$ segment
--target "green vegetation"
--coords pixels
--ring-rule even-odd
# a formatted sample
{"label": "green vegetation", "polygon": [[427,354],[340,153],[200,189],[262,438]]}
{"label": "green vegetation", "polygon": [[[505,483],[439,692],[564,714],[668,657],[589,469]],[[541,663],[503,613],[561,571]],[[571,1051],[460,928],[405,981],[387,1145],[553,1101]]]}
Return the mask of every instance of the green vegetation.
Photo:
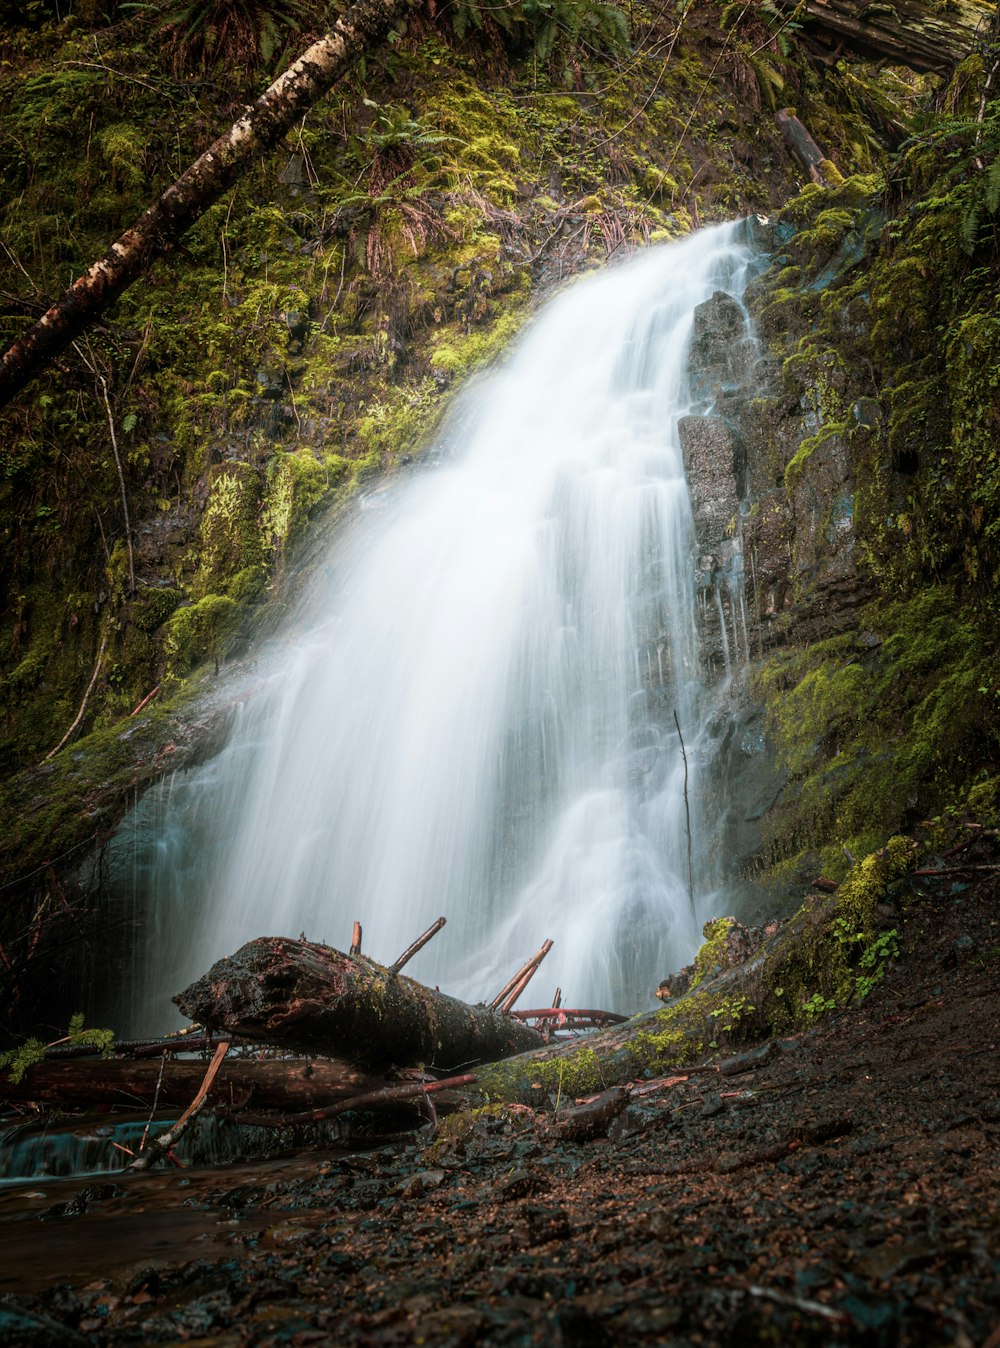
{"label": "green vegetation", "polygon": [[34,1037],[29,1038],[17,1048],[0,1052],[0,1071],[8,1070],[11,1084],[19,1084],[29,1069],[45,1059],[47,1049],[62,1045],[73,1047],[87,1046],[97,1049],[103,1057],[111,1056],[115,1035],[111,1029],[84,1028],[85,1020],[83,1013],[77,1013],[70,1020],[66,1036],[46,1044]]}
{"label": "green vegetation", "polygon": [[[854,177],[828,187],[811,185],[783,209],[782,220],[795,227],[771,276],[758,285],[760,327],[782,365],[782,390],[761,406],[772,473],[782,478],[790,514],[804,521],[820,501],[825,512],[810,531],[797,527],[792,545],[793,609],[783,619],[788,646],[766,658],[755,677],[782,765],[792,784],[765,822],[768,879],[778,887],[818,869],[838,878],[850,855],[870,851],[897,829],[946,810],[971,809],[972,793],[996,776],[1000,745],[997,582],[1000,578],[1000,467],[996,446],[997,371],[1000,367],[999,260],[994,218],[1000,201],[1000,107],[989,103],[981,123],[968,111],[972,88],[981,87],[982,69],[971,57],[950,86],[951,114],[915,111],[907,119],[907,135],[882,177]],[[810,579],[834,552],[845,520],[854,541],[852,564],[872,599],[844,632],[812,642],[796,640],[794,614],[811,604]],[[791,396],[797,408],[794,423],[779,420]],[[802,427],[790,443],[788,424]]]}
{"label": "green vegetation", "polygon": [[781,765],[795,784],[768,818],[766,829],[773,863],[803,854],[803,863],[838,878],[845,870],[845,851],[856,855],[878,845],[903,820],[917,821],[946,807],[968,808],[969,792],[991,776],[989,765],[997,751],[996,637],[971,608],[960,607],[951,588],[934,584],[912,598],[871,605],[862,613],[857,629],[798,650],[786,650],[767,658],[757,677]]}

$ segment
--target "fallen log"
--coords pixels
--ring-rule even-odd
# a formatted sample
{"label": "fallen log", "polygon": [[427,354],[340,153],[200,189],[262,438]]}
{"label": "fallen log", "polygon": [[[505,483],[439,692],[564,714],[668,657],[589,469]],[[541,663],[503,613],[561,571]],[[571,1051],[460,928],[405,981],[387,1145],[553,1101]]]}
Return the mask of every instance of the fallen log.
{"label": "fallen log", "polygon": [[777,112],[775,116],[776,123],[789,148],[812,182],[824,185],[827,181],[823,166],[829,161],[799,118],[786,108]]}
{"label": "fallen log", "polygon": [[386,1086],[368,1093],[339,1101],[324,1108],[285,1116],[254,1115],[242,1112],[227,1116],[238,1122],[257,1126],[279,1128],[300,1126],[323,1122],[348,1112],[390,1109],[397,1105],[424,1101],[434,1092],[447,1092],[450,1098],[465,1087],[477,1082],[474,1072],[437,1081],[408,1083]]}
{"label": "fallen log", "polygon": [[[204,1060],[108,1059],[67,1058],[44,1061],[28,1069],[19,1083],[12,1082],[10,1071],[0,1073],[0,1100],[53,1103],[69,1106],[109,1105],[122,1107],[151,1106],[155,1098],[161,1107],[185,1106],[192,1100],[206,1071]],[[234,1059],[223,1064],[213,1089],[213,1102],[235,1108],[246,1105],[262,1109],[275,1108],[290,1112],[322,1107],[385,1086],[386,1081],[339,1060],[300,1059]]]}
{"label": "fallen log", "polygon": [[365,957],[346,954],[329,947],[287,938],[258,938],[215,964],[209,972],[173,999],[184,1014],[208,1027],[295,1051],[331,1054],[373,1071],[393,1065],[436,1064],[443,1068],[501,1059],[542,1046],[544,1037],[518,1020],[482,1005],[473,1006],[428,988]]}
{"label": "fallen log", "polygon": [[395,23],[401,21],[406,7],[401,0],[360,0],[337,18],[328,33],[318,39],[248,108],[233,126],[221,134],[99,259],[0,357],[0,408],[4,407],[34,375],[99,318],[122,293],[158,259],[169,253],[215,201],[256,161],[266,155],[347,72],[383,42]]}
{"label": "fallen log", "polygon": [[894,4],[874,5],[865,0],[776,0],[776,8],[801,22],[803,35],[832,60],[845,51],[870,60],[886,60],[921,72],[946,73],[969,54],[993,9],[987,0],[952,0],[947,7],[938,7],[921,0],[895,0]]}

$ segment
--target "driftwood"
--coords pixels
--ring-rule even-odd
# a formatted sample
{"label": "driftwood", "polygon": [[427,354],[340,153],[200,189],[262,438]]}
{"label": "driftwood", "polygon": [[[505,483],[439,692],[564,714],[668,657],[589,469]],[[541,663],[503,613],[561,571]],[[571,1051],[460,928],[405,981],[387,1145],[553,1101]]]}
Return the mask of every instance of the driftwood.
{"label": "driftwood", "polygon": [[[206,1070],[204,1061],[164,1061],[160,1058],[122,1059],[71,1058],[40,1063],[28,1069],[20,1083],[12,1083],[9,1072],[0,1073],[0,1100],[56,1103],[68,1106],[90,1105],[149,1106],[156,1100],[163,1107],[185,1106],[193,1099]],[[222,1065],[213,1090],[212,1104],[235,1108],[246,1106],[294,1111],[318,1108],[380,1088],[385,1081],[344,1062],[332,1060],[272,1060],[234,1059]]]}
{"label": "driftwood", "polygon": [[516,1019],[483,1006],[473,1006],[443,994],[361,956],[354,957],[325,946],[284,938],[259,938],[214,965],[209,972],[173,999],[184,1014],[200,1023],[248,1039],[302,1052],[332,1054],[373,1071],[393,1065],[435,1064],[443,1068],[501,1059],[542,1046],[542,1036]]}

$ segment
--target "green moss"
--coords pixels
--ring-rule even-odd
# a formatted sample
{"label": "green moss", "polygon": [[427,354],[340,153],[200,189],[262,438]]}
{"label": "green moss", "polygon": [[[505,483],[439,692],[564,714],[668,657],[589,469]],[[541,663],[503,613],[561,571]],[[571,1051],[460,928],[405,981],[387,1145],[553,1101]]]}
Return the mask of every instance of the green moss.
{"label": "green moss", "polygon": [[[261,531],[258,519],[261,498],[260,473],[251,465],[236,460],[218,466],[211,472],[208,502],[202,515],[200,562],[195,588],[204,595],[228,585],[230,578],[259,573],[262,560]],[[240,588],[247,588],[245,581],[240,581]]]}
{"label": "green moss", "polygon": [[167,677],[176,678],[184,675],[209,658],[218,662],[225,657],[235,637],[242,613],[241,605],[228,596],[213,594],[203,597],[194,603],[177,609],[165,625],[163,643]]}
{"label": "green moss", "polygon": [[882,844],[909,814],[935,814],[946,801],[961,799],[987,760],[999,751],[997,721],[990,710],[996,701],[992,634],[981,629],[974,612],[957,605],[949,591],[938,586],[906,601],[871,607],[862,614],[858,630],[800,650],[773,655],[761,668],[756,682],[766,705],[779,761],[794,782],[766,823],[770,864],[780,863],[774,879],[797,872],[789,858],[801,857],[806,869],[823,868],[835,878],[843,868],[842,847],[858,855]]}
{"label": "green moss", "polygon": [[832,441],[843,439],[849,435],[852,427],[847,421],[827,422],[817,433],[802,440],[796,452],[785,468],[784,483],[786,490],[793,491],[801,482],[806,474],[808,463],[815,451]]}
{"label": "green moss", "polygon": [[268,479],[263,500],[261,519],[262,535],[269,545],[281,553],[290,539],[298,532],[314,506],[322,499],[330,485],[325,467],[308,448],[296,451],[276,454],[268,466]]}
{"label": "green moss", "polygon": [[507,348],[520,329],[528,315],[527,306],[515,304],[501,315],[488,327],[467,332],[455,330],[433,333],[430,361],[432,369],[452,377],[467,375],[489,363]]}
{"label": "green moss", "polygon": [[885,897],[890,884],[912,870],[917,849],[913,839],[901,835],[889,840],[885,847],[865,858],[853,867],[837,891],[834,909],[836,919],[841,919],[849,925],[851,931],[870,938],[876,926],[876,907]]}
{"label": "green moss", "polygon": [[733,918],[710,919],[704,926],[703,931],[704,941],[695,958],[693,976],[691,986],[696,987],[707,978],[720,971],[725,965],[725,955],[727,947],[727,938],[735,923]]}

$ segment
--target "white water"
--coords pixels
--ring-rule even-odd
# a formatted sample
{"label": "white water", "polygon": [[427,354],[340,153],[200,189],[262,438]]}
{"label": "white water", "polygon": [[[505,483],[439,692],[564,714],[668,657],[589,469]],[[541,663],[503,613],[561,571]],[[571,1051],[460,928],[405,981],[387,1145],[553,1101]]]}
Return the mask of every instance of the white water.
{"label": "white water", "polygon": [[450,434],[455,456],[383,493],[384,509],[363,511],[310,593],[304,614],[264,668],[265,688],[245,709],[230,747],[205,768],[164,785],[141,809],[156,822],[158,859],[138,886],[151,889],[160,928],[150,939],[165,991],[173,991],[257,934],[300,934],[346,948],[354,917],[363,921],[365,952],[388,962],[441,913],[449,923],[407,971],[471,1000],[489,998],[548,935],[556,943],[524,1004],[546,1004],[559,984],[567,1004],[632,1009],[649,1004],[658,979],[691,957],[702,916],[689,902],[682,758],[672,715],[677,711],[689,754],[696,891],[704,903],[711,875],[711,822],[698,807],[701,681],[696,623],[692,519],[675,427],[690,405],[685,369],[694,308],[718,289],[740,292],[750,259],[739,224],[709,229],[573,285],[540,314],[503,369],[471,390]]}

